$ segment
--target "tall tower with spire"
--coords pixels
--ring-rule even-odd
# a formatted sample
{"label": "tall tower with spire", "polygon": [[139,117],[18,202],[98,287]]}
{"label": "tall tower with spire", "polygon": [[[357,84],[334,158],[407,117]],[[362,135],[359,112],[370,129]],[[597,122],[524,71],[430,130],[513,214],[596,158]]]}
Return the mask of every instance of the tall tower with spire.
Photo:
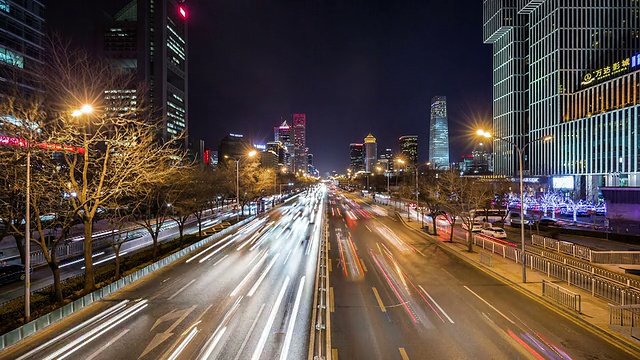
{"label": "tall tower with spire", "polygon": [[374,170],[377,163],[377,144],[376,139],[370,132],[367,137],[364,138],[365,156],[365,172],[370,173]]}

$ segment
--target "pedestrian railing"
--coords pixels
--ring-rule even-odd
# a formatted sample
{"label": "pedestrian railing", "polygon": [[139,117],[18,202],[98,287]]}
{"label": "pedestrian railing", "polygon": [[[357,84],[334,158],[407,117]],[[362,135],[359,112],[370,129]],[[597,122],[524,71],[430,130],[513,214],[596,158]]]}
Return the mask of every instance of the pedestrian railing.
{"label": "pedestrian railing", "polygon": [[613,305],[609,304],[610,314],[610,325],[614,326],[629,327],[640,327],[640,305]]}
{"label": "pedestrian railing", "polygon": [[493,265],[493,259],[491,254],[488,254],[484,252],[480,252],[480,262],[490,267],[494,266]]}
{"label": "pedestrian railing", "polygon": [[[616,274],[621,281],[613,279],[615,273],[604,270],[596,271],[596,267],[591,266],[590,271],[579,267],[572,266],[568,260],[576,260],[564,258],[562,262],[549,257],[536,254],[528,248],[526,254],[526,263],[529,268],[545,273],[549,277],[561,280],[569,285],[583,289],[595,297],[599,297],[617,304],[623,305],[640,304],[640,287],[636,286],[637,282],[630,279],[621,274]],[[495,242],[488,238],[474,234],[473,239],[474,244],[487,250],[519,263],[522,263],[522,251],[516,248]],[[600,273],[612,276],[605,276]]]}
{"label": "pedestrian railing", "polygon": [[581,314],[581,296],[578,294],[562,287],[558,285],[543,279],[542,286],[542,293],[543,297],[547,297],[559,304],[577,312]]}
{"label": "pedestrian railing", "polygon": [[73,314],[95,302],[104,298],[124,287],[133,283],[145,276],[156,271],[161,268],[172,263],[197,249],[207,245],[212,241],[220,238],[237,228],[242,226],[256,217],[252,216],[222,231],[204,239],[166,257],[113,283],[107,285],[61,308],[55,310],[5,334],[0,336],[0,351],[23,340],[24,339]]}
{"label": "pedestrian railing", "polygon": [[547,248],[552,249],[557,252],[573,256],[573,257],[586,260],[592,263],[603,264],[615,264],[636,265],[640,265],[640,251],[601,251],[593,250],[585,246],[575,244],[570,242],[553,239],[534,234],[532,237],[532,244],[547,249]]}

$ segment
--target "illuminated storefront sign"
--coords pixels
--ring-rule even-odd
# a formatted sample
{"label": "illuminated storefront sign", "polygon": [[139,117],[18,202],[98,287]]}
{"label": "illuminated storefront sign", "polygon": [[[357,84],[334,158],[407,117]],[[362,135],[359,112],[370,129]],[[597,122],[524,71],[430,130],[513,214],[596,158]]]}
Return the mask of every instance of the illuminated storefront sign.
{"label": "illuminated storefront sign", "polygon": [[593,84],[625,72],[636,67],[640,67],[640,54],[637,54],[630,57],[614,63],[605,67],[598,69],[592,71],[585,74],[581,82],[581,85],[585,86]]}
{"label": "illuminated storefront sign", "polygon": [[[32,148],[35,147],[42,149],[53,151],[68,152],[72,152],[82,154],[85,152],[84,148],[69,145],[46,143],[40,143],[32,145]],[[12,137],[0,136],[0,145],[14,146],[21,147],[27,147],[27,140],[19,138]]]}

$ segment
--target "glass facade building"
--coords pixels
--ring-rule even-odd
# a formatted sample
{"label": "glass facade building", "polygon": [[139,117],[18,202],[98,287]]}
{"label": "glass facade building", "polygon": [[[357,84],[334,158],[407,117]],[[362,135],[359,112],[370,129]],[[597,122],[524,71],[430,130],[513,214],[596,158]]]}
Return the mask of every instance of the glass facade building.
{"label": "glass facade building", "polygon": [[37,73],[36,69],[43,65],[44,49],[44,29],[45,23],[43,2],[35,0],[22,0],[16,1],[0,0],[0,65],[3,75],[0,79],[0,93],[7,90],[6,78],[13,77],[20,88],[19,91],[35,91],[38,87],[37,83],[27,75]]}
{"label": "glass facade building", "polygon": [[293,114],[293,134],[294,156],[294,171],[299,172],[308,173],[308,165],[306,141],[306,114]]}
{"label": "glass facade building", "polygon": [[399,168],[404,168],[408,171],[413,171],[418,163],[418,135],[407,135],[399,137],[399,142],[402,160],[406,163]]}
{"label": "glass facade building", "polygon": [[[594,200],[600,186],[638,186],[640,114],[637,53],[640,53],[640,2],[636,0],[592,0],[585,6],[575,0],[537,1],[507,1],[485,0],[483,4],[484,20],[483,34],[484,42],[493,45],[493,135],[513,142],[521,147],[530,142],[524,157],[524,172],[529,176],[556,176],[569,175],[573,177],[573,191],[581,197]],[[494,171],[501,175],[515,175],[518,169],[517,154],[513,146],[498,139],[494,139]],[[551,142],[531,142],[547,135],[553,135]]]}
{"label": "glass facade building", "polygon": [[365,157],[364,144],[360,143],[350,143],[350,166],[351,174],[354,175],[359,172],[364,172],[365,168]]}
{"label": "glass facade building", "polygon": [[153,109],[153,115],[162,121],[161,136],[165,141],[184,135],[186,144],[188,132],[188,71],[187,10],[183,2],[175,0],[132,0],[103,25],[102,38],[104,55],[113,61],[115,65],[125,70],[135,72],[137,79],[148,88],[147,100]]}
{"label": "glass facade building", "polygon": [[449,138],[446,97],[442,96],[437,96],[432,99],[431,104],[429,135],[429,161],[433,168],[448,169],[450,164],[449,153]]}

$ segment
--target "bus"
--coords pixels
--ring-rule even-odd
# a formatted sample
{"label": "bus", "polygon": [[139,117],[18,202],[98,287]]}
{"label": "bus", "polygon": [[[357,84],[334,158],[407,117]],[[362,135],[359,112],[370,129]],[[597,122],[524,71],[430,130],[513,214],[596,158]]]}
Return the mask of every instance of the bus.
{"label": "bus", "polygon": [[503,221],[506,217],[508,213],[508,209],[477,209],[475,210],[471,210],[470,213],[471,218],[479,220],[485,222],[490,222],[492,223],[498,221]]}

